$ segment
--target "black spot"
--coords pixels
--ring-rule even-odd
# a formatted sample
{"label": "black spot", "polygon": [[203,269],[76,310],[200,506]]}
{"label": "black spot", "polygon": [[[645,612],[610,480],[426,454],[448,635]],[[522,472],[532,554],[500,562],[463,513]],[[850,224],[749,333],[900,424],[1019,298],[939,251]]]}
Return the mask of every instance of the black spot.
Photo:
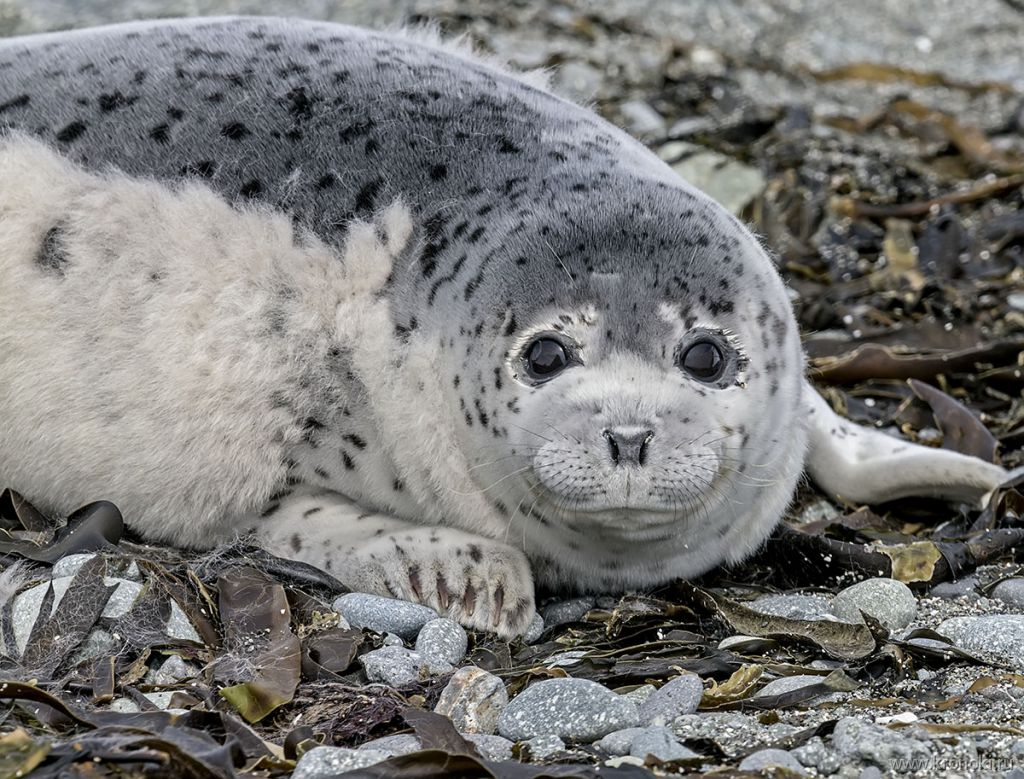
{"label": "black spot", "polygon": [[221,135],[232,140],[239,141],[247,136],[251,133],[246,126],[240,122],[233,122],[223,126],[220,131]]}
{"label": "black spot", "polygon": [[326,173],[316,182],[317,189],[327,189],[335,186],[338,181],[336,176],[332,173]]}
{"label": "black spot", "polygon": [[516,154],[521,153],[521,149],[516,145],[506,136],[502,136],[499,142],[498,150],[500,153],[511,154]]}
{"label": "black spot", "polygon": [[303,517],[309,517],[321,511],[322,507],[318,506],[310,509],[305,510],[303,513]]}
{"label": "black spot", "polygon": [[263,191],[263,184],[257,179],[253,179],[244,184],[239,191],[239,195],[248,198],[257,198]]}
{"label": "black spot", "polygon": [[116,91],[112,93],[100,95],[97,102],[101,112],[108,113],[121,108],[132,105],[138,99],[137,96],[126,96],[119,91]]}
{"label": "black spot", "polygon": [[339,133],[339,138],[342,143],[347,143],[359,137],[364,136],[376,125],[372,120],[364,120],[352,124],[342,129]]}
{"label": "black spot", "polygon": [[169,140],[169,136],[170,126],[165,123],[156,126],[150,130],[149,137],[153,140],[159,143],[167,143]]}
{"label": "black spot", "polygon": [[431,167],[429,174],[431,179],[435,181],[441,180],[447,177],[447,167],[443,164],[436,164]]}
{"label": "black spot", "polygon": [[26,94],[22,94],[0,104],[0,114],[10,109],[24,107],[30,102],[30,96]]}
{"label": "black spot", "polygon": [[365,440],[359,436],[354,434],[347,434],[342,437],[342,439],[350,443],[358,449],[361,450],[365,449],[367,445]]}
{"label": "black spot", "polygon": [[56,135],[57,142],[66,143],[71,143],[79,137],[86,131],[87,127],[82,121],[73,121],[60,130]]}
{"label": "black spot", "polygon": [[197,176],[208,179],[213,177],[216,171],[217,167],[215,162],[209,160],[205,160],[187,164],[181,171],[181,175],[186,176]]}
{"label": "black spot", "polygon": [[482,552],[479,546],[475,544],[470,544],[468,548],[469,552],[469,556],[474,563],[480,563],[483,557]]}
{"label": "black spot", "polygon": [[400,492],[404,491],[405,487],[404,481],[400,479],[395,479],[392,486],[395,492]]}
{"label": "black spot", "polygon": [[44,236],[34,260],[37,266],[47,272],[60,276],[64,276],[69,261],[63,243],[63,228],[59,225],[50,228]]}
{"label": "black spot", "polygon": [[296,533],[291,536],[290,544],[292,551],[297,553],[302,550],[302,543],[299,534]]}
{"label": "black spot", "polygon": [[354,470],[355,466],[354,462],[350,456],[345,450],[341,450],[342,461],[344,465],[347,470]]}
{"label": "black spot", "polygon": [[367,214],[373,210],[376,198],[383,184],[383,180],[379,178],[364,185],[357,194],[354,209],[357,214]]}
{"label": "black spot", "polygon": [[285,95],[284,99],[287,103],[287,109],[292,118],[297,122],[301,122],[310,119],[313,114],[313,107],[316,102],[316,98],[309,95],[304,87],[299,86],[291,90]]}
{"label": "black spot", "polygon": [[516,331],[517,327],[517,323],[514,314],[509,319],[509,320],[504,330],[504,336],[510,336]]}
{"label": "black spot", "polygon": [[330,480],[330,475],[325,469],[318,467],[314,468],[314,473],[320,478],[324,480]]}

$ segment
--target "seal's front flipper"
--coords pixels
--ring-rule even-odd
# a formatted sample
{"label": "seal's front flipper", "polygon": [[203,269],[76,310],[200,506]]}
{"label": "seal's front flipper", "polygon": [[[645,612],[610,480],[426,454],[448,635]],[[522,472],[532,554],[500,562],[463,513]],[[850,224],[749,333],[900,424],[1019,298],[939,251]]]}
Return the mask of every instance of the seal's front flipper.
{"label": "seal's front flipper", "polygon": [[921,446],[851,422],[837,415],[809,382],[804,382],[804,406],[809,432],[809,449],[806,462],[807,472],[828,495],[854,503],[877,503],[910,496],[928,496],[968,502],[983,502],[987,494],[1008,477],[1003,468],[977,458],[946,450]]}

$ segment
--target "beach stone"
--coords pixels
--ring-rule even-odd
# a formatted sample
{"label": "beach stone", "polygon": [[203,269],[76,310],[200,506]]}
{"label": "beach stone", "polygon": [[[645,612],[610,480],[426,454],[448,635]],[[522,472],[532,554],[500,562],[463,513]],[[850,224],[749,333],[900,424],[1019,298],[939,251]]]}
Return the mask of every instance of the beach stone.
{"label": "beach stone", "polygon": [[533,619],[525,631],[522,639],[525,644],[532,644],[539,640],[546,628],[544,621],[540,614],[535,614]]}
{"label": "beach stone", "polygon": [[558,68],[553,75],[552,83],[558,93],[577,102],[587,102],[593,99],[603,82],[603,77],[600,71],[586,63],[573,60],[565,63]]}
{"label": "beach stone", "polygon": [[297,763],[290,779],[331,779],[340,773],[370,766],[388,759],[391,755],[384,751],[351,749],[334,747],[316,747],[303,754]]}
{"label": "beach stone", "polygon": [[970,575],[963,578],[952,581],[942,582],[934,585],[929,591],[929,596],[944,599],[957,599],[965,596],[972,597],[977,597],[976,587],[978,582],[976,576]]}
{"label": "beach stone", "polygon": [[858,583],[844,589],[835,596],[832,603],[832,611],[842,620],[853,623],[862,622],[861,612],[869,614],[891,631],[901,630],[911,623],[917,616],[917,600],[910,588],[902,582],[889,578],[873,578]]}
{"label": "beach stone", "polygon": [[639,721],[639,714],[635,705],[596,682],[584,679],[560,678],[545,680],[532,684],[512,700],[499,717],[498,731],[502,736],[514,740],[524,740],[539,735],[551,734],[570,740],[592,742],[616,730],[637,725]]}
{"label": "beach stone", "polygon": [[1011,578],[1001,582],[991,591],[991,597],[1002,601],[1015,607],[1024,608],[1024,578]]}
{"label": "beach stone", "polygon": [[746,605],[759,613],[791,619],[810,620],[834,619],[832,607],[828,599],[822,596],[794,593],[764,596]]}
{"label": "beach stone", "polygon": [[111,700],[109,704],[109,710],[113,712],[122,713],[136,713],[140,712],[140,707],[135,701],[124,697],[119,697]]}
{"label": "beach stone", "polygon": [[155,692],[143,693],[143,696],[160,709],[165,710],[170,706],[171,700],[174,694],[174,691],[159,691]]}
{"label": "beach stone", "polygon": [[358,751],[373,751],[384,752],[391,756],[403,755],[421,750],[421,743],[419,738],[412,734],[396,734],[379,738],[366,742],[358,747]]}
{"label": "beach stone", "polygon": [[566,746],[562,739],[554,735],[540,735],[527,740],[521,743],[521,746],[527,748],[530,759],[537,760],[541,760],[549,758],[562,753],[566,751]]}
{"label": "beach stone", "polygon": [[815,736],[804,744],[793,749],[791,753],[803,766],[816,768],[820,774],[827,775],[836,774],[846,761],[837,751],[827,746],[821,737]]}
{"label": "beach stone", "polygon": [[465,732],[460,734],[475,746],[481,757],[487,760],[498,762],[512,759],[513,742],[500,736],[480,733],[471,733]]}
{"label": "beach stone", "polygon": [[465,666],[455,672],[442,692],[435,707],[435,712],[449,717],[459,731],[483,734],[493,734],[497,728],[499,716],[508,703],[508,695],[504,684],[500,678],[474,666]]}
{"label": "beach stone", "polygon": [[1014,665],[1019,669],[1024,669],[1024,614],[1006,614],[1000,615],[964,616],[947,619],[938,626],[937,632],[947,637],[958,647],[969,652],[987,653],[998,657]]}
{"label": "beach stone", "polygon": [[462,660],[466,652],[468,641],[466,631],[458,623],[446,618],[436,618],[425,623],[418,633],[415,644],[415,649],[432,667],[451,667]]}
{"label": "beach stone", "polygon": [[84,564],[95,557],[97,553],[80,553],[65,556],[53,564],[51,571],[51,578],[59,578],[67,576],[72,576],[78,572]]}
{"label": "beach stone", "polygon": [[634,738],[641,733],[649,729],[642,727],[631,727],[611,732],[596,742],[595,746],[607,754],[613,756],[619,756],[629,754]]}
{"label": "beach stone", "polygon": [[202,640],[192,623],[178,604],[172,598],[170,612],[170,616],[166,626],[166,634],[170,637],[202,644]]}
{"label": "beach stone", "polygon": [[900,732],[863,719],[852,717],[845,717],[839,720],[831,736],[832,744],[843,757],[869,762],[886,769],[890,768],[896,761],[913,761],[927,759],[931,753],[930,746],[926,742],[904,736]]}
{"label": "beach stone", "polygon": [[423,657],[418,653],[403,647],[393,646],[387,646],[368,652],[358,658],[363,667],[369,681],[384,683],[394,687],[418,681],[429,673],[427,664]]}
{"label": "beach stone", "polygon": [[657,726],[642,728],[634,737],[630,745],[629,754],[635,757],[645,758],[648,754],[665,761],[694,758],[700,755],[679,743],[672,731],[666,727]]}
{"label": "beach stone", "polygon": [[556,602],[545,606],[542,612],[544,623],[547,627],[557,626],[578,620],[595,606],[595,598],[582,597]]}
{"label": "beach stone", "polygon": [[434,610],[426,606],[392,598],[364,593],[348,593],[338,597],[333,604],[333,608],[343,616],[353,628],[366,628],[381,634],[393,633],[408,641],[413,641],[423,626],[429,621],[438,617]]}
{"label": "beach stone", "polygon": [[642,723],[663,725],[672,721],[679,716],[696,712],[703,694],[703,684],[699,676],[690,672],[684,672],[683,674],[670,680],[652,694],[639,707],[640,718]]}
{"label": "beach stone", "polygon": [[658,689],[652,684],[644,684],[631,691],[625,693],[621,693],[621,697],[635,704],[639,707],[649,699]]}
{"label": "beach stone", "polygon": [[740,771],[760,771],[771,768],[780,767],[801,775],[806,775],[806,771],[801,763],[788,751],[780,749],[769,748],[755,752],[747,756],[740,762],[738,767]]}
{"label": "beach stone", "polygon": [[[753,697],[754,699],[779,695],[791,692],[802,688],[821,683],[825,677],[807,674],[784,677],[770,681]],[[838,694],[833,692],[816,696],[804,702],[817,702],[835,700],[839,698]]]}
{"label": "beach stone", "polygon": [[667,122],[654,108],[644,101],[640,100],[627,100],[619,105],[619,110],[622,116],[624,128],[633,135],[643,138],[650,138],[664,135],[667,128]]}
{"label": "beach stone", "polygon": [[659,149],[659,156],[666,160],[677,175],[719,202],[734,214],[739,214],[745,206],[764,190],[766,181],[762,173],[756,168],[747,165],[733,158],[698,145],[682,141],[675,141]]}

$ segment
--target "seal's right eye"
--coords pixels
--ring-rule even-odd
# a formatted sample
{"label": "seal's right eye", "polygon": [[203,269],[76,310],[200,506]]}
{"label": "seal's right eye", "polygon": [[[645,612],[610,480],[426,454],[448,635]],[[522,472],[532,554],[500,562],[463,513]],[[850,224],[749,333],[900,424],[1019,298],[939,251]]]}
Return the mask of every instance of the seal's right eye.
{"label": "seal's right eye", "polygon": [[566,368],[570,363],[570,356],[565,346],[560,341],[548,336],[536,339],[528,345],[524,352],[524,363],[527,375],[534,381],[545,381],[552,378]]}

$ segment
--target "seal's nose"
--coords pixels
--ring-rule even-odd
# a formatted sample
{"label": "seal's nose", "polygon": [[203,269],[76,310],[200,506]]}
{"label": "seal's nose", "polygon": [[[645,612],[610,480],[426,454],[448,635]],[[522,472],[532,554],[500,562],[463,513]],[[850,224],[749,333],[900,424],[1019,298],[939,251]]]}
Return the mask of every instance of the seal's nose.
{"label": "seal's nose", "polygon": [[611,460],[616,465],[624,465],[643,466],[646,460],[648,444],[654,438],[654,431],[648,429],[630,428],[603,429],[602,434],[608,442]]}

